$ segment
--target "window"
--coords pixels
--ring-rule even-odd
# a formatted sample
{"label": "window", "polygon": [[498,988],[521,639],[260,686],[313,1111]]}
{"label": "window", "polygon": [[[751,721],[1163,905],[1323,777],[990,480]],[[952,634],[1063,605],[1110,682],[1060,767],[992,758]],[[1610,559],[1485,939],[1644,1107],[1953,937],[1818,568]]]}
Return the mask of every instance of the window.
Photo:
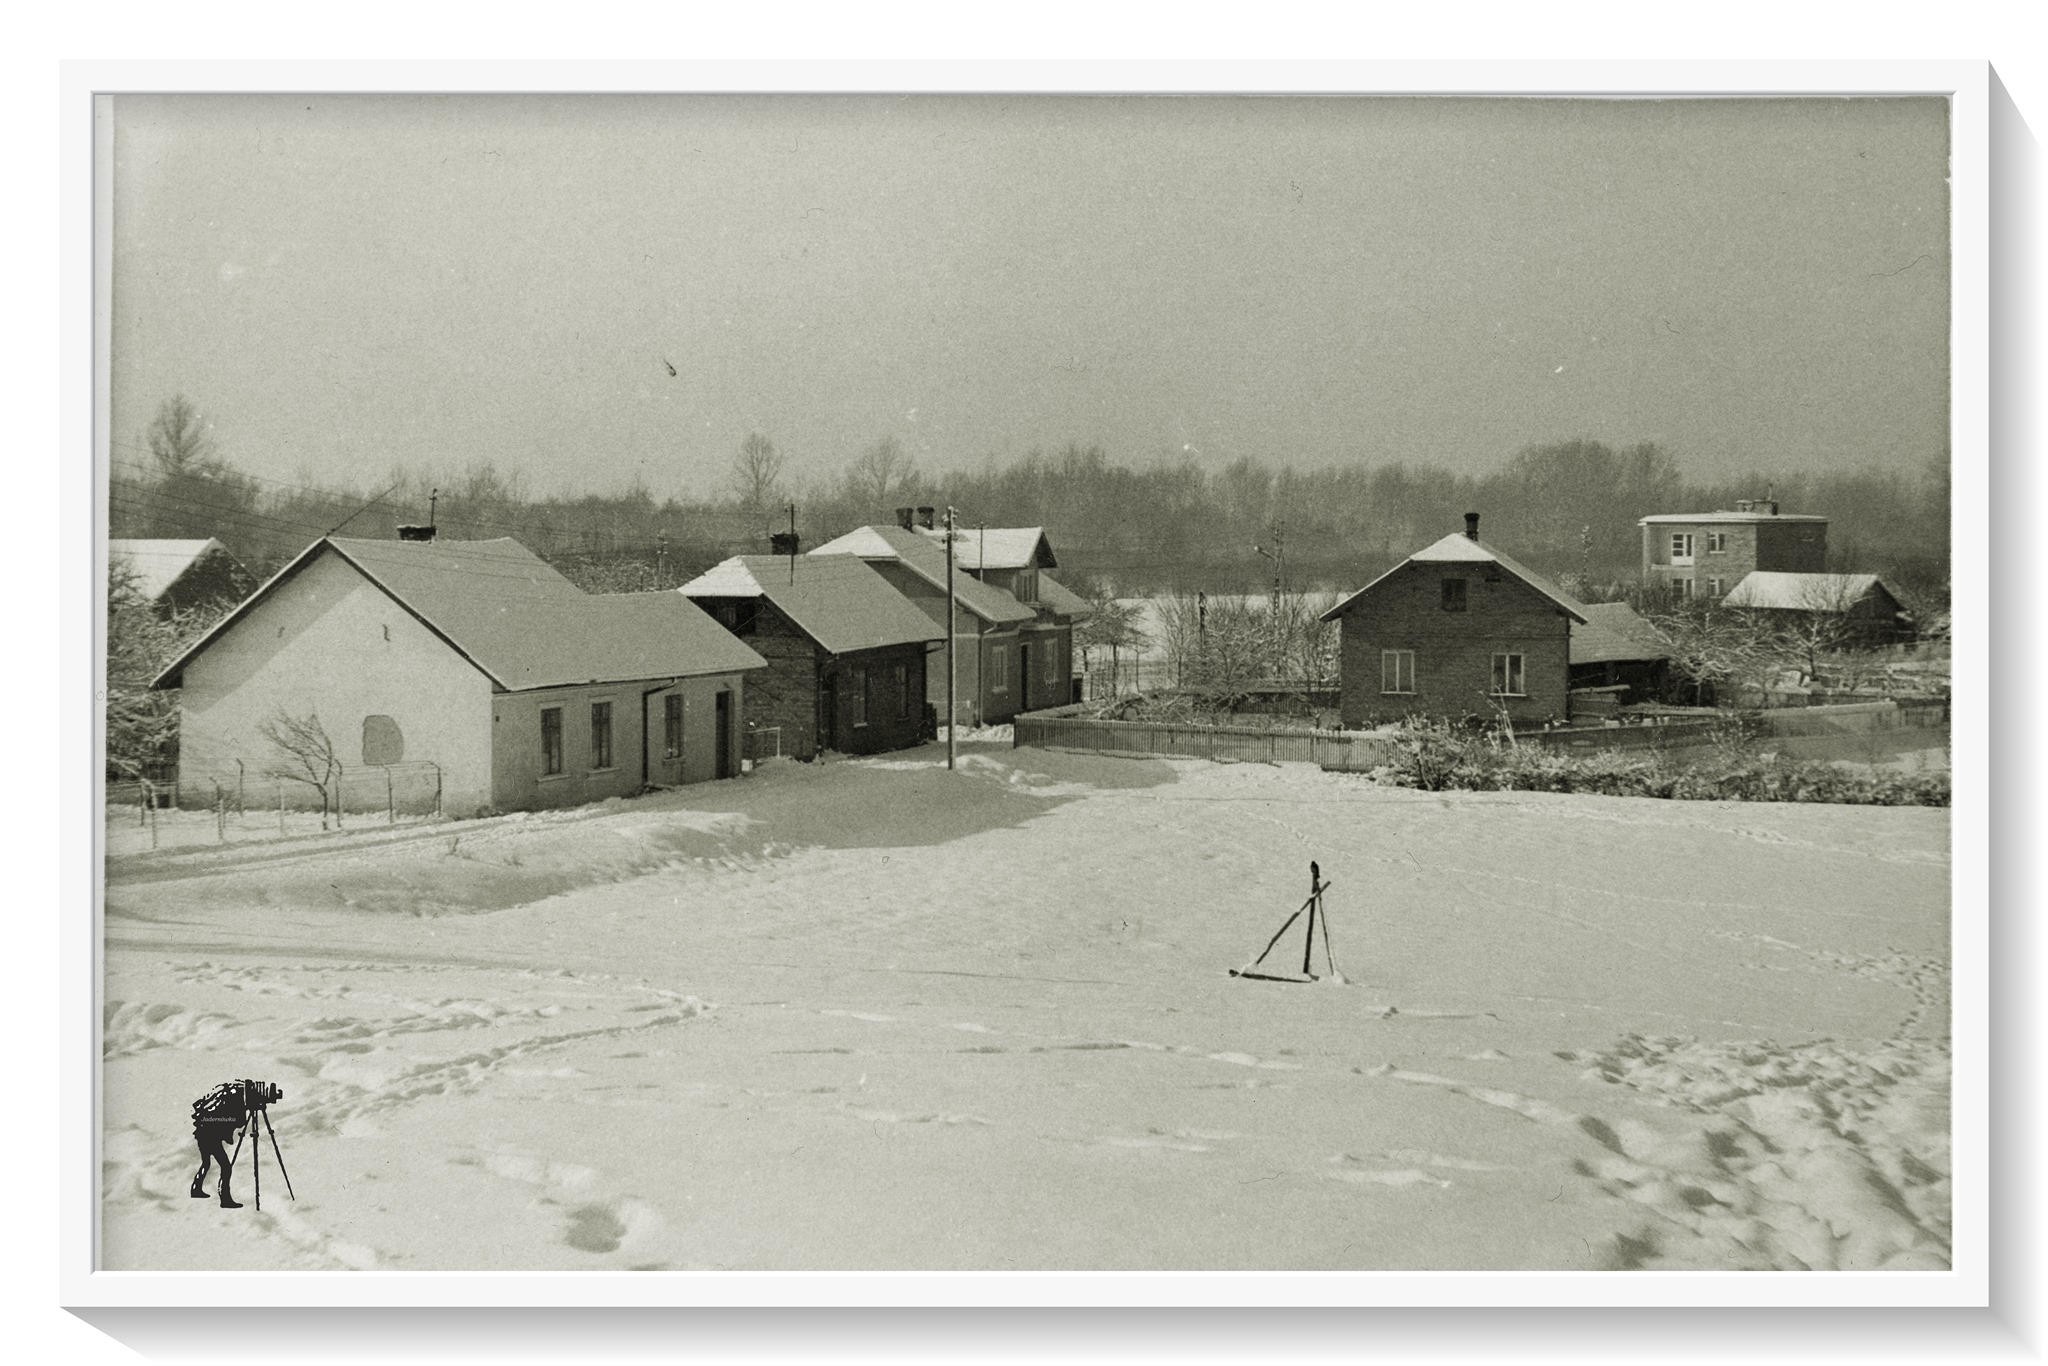
{"label": "window", "polygon": [[1716,598],[1722,597],[1726,591],[1724,578],[1718,577],[1711,577],[1707,580],[1709,596]]}
{"label": "window", "polygon": [[1021,603],[1034,604],[1038,602],[1038,585],[1037,570],[1034,566],[1019,571],[1016,577],[1016,590],[1014,595]]}
{"label": "window", "polygon": [[1449,612],[1462,612],[1467,611],[1466,580],[1459,578],[1455,579],[1447,578],[1442,581],[1442,610]]}
{"label": "window", "polygon": [[1689,577],[1677,577],[1670,580],[1674,594],[1681,598],[1689,598],[1693,596],[1694,580]]}
{"label": "window", "polygon": [[899,702],[898,719],[909,719],[912,714],[912,702],[909,686],[908,669],[906,664],[896,664],[892,670],[892,680]]}
{"label": "window", "polygon": [[1492,694],[1503,696],[1526,696],[1524,657],[1521,653],[1497,653],[1492,656]]}
{"label": "window", "polygon": [[1048,683],[1055,683],[1058,679],[1058,652],[1054,647],[1057,641],[1048,641],[1041,651],[1044,662],[1044,680]]}
{"label": "window", "polygon": [[564,770],[562,715],[562,708],[546,708],[541,711],[541,738],[544,775],[560,775]]}
{"label": "window", "polygon": [[755,599],[724,602],[717,609],[716,615],[721,624],[737,636],[752,636],[757,633],[760,604]]}
{"label": "window", "polygon": [[1726,552],[1726,532],[1708,532],[1706,549],[1708,554],[1721,554]]}
{"label": "window", "polygon": [[683,748],[684,698],[680,693],[669,693],[664,698],[664,757],[670,759],[681,758]]}
{"label": "window", "polygon": [[868,681],[869,675],[867,669],[855,669],[850,672],[849,701],[852,724],[857,727],[866,726],[868,719]]}
{"label": "window", "polygon": [[991,688],[993,692],[1006,692],[1008,681],[1007,652],[1001,645],[991,646],[990,655],[990,666]]}
{"label": "window", "polygon": [[1414,693],[1414,652],[1407,650],[1382,650],[1382,694],[1410,694]]}
{"label": "window", "polygon": [[590,767],[594,770],[606,770],[613,767],[612,737],[612,702],[607,701],[591,703],[591,760]]}
{"label": "window", "polygon": [[1694,537],[1692,533],[1675,532],[1670,535],[1670,561],[1676,565],[1690,565],[1694,560]]}

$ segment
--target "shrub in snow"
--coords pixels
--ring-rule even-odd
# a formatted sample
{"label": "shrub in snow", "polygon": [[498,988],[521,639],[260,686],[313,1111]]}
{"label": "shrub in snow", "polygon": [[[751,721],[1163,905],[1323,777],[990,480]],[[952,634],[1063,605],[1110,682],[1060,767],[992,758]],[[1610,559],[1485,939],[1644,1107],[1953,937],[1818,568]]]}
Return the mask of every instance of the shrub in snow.
{"label": "shrub in snow", "polygon": [[1476,731],[1436,721],[1416,721],[1402,727],[1396,760],[1371,774],[1375,781],[1425,790],[1521,790],[1686,800],[1726,800],[1852,804],[1949,806],[1952,788],[1949,774],[1852,769],[1828,763],[1791,761],[1775,754],[1757,755],[1734,743],[1716,744],[1710,753],[1683,767],[1660,754],[1607,751],[1582,756],[1557,753],[1536,745],[1519,744],[1501,731]]}

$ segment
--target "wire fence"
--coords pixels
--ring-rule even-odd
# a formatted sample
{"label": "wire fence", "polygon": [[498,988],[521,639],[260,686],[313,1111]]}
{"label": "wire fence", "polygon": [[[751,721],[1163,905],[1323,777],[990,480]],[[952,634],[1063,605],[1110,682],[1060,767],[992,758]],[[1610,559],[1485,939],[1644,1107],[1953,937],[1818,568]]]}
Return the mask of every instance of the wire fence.
{"label": "wire fence", "polygon": [[161,778],[109,782],[105,788],[111,828],[116,813],[134,812],[132,828],[149,832],[149,848],[163,845],[167,820],[176,828],[176,843],[191,843],[195,815],[209,819],[216,842],[254,833],[299,834],[309,829],[340,830],[365,824],[395,825],[402,821],[441,816],[445,777],[440,765],[429,760],[339,768],[322,782],[276,772],[268,761],[232,760],[214,762],[196,774],[185,768]]}

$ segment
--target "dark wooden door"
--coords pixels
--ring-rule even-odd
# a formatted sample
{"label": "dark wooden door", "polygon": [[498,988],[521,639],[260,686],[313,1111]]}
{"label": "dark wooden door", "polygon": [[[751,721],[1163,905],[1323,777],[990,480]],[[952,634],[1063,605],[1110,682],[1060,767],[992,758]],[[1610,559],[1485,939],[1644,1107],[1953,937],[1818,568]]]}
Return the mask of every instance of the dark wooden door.
{"label": "dark wooden door", "polygon": [[730,691],[721,690],[715,696],[715,725],[716,777],[721,779],[733,776],[734,770],[733,752],[734,738],[732,696]]}

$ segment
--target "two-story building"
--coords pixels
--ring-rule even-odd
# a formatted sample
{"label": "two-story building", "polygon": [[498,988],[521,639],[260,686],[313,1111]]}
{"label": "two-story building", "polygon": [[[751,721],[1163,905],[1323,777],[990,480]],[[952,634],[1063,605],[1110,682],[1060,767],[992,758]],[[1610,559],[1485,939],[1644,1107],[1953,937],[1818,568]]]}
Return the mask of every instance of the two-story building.
{"label": "two-story building", "polygon": [[1642,531],[1642,575],[1646,586],[1660,587],[1678,597],[1723,598],[1746,576],[1754,572],[1820,573],[1826,565],[1828,517],[1782,513],[1776,499],[1737,500],[1734,509],[1704,513],[1650,515],[1639,520]]}
{"label": "two-story building", "polygon": [[[1094,613],[1087,601],[1058,582],[1049,572],[1058,562],[1043,527],[960,529],[955,546],[955,566],[992,587],[1000,588],[1037,614],[1035,620],[1018,628],[1019,711],[1026,711],[1074,702],[1073,627]],[[924,518],[930,509],[898,509],[899,526],[920,532],[943,549],[946,533]]]}
{"label": "two-story building", "polygon": [[[944,648],[927,669],[927,697],[940,724],[949,724],[948,697],[957,694],[963,727],[1007,722],[1026,707],[1019,671],[1019,651],[1025,629],[1036,624],[1039,613],[1005,591],[960,570],[956,562],[953,578],[954,681],[950,695]],[[944,548],[916,531],[893,525],[869,525],[844,534],[807,553],[813,557],[853,556],[865,562],[938,626],[943,638],[949,620],[947,563]]]}

